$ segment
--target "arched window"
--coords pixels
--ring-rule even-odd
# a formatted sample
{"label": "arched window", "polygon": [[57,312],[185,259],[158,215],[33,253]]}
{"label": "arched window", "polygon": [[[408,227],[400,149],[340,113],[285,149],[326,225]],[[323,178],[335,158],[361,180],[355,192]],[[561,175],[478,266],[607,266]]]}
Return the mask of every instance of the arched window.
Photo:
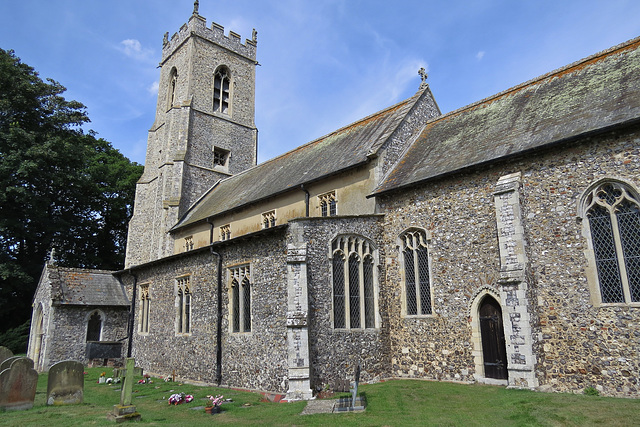
{"label": "arched window", "polygon": [[251,295],[250,268],[249,264],[243,266],[235,267],[230,270],[230,277],[231,281],[230,286],[230,301],[231,331],[235,333],[247,332],[251,332]]}
{"label": "arched window", "polygon": [[168,89],[167,106],[167,110],[171,109],[175,102],[177,84],[177,80],[178,76],[175,66],[170,73]]}
{"label": "arched window", "polygon": [[376,299],[374,265],[374,248],[370,241],[359,236],[339,236],[332,243],[332,278],[333,300],[333,316],[334,328],[356,329],[376,327]]}
{"label": "arched window", "polygon": [[190,326],[191,314],[191,298],[192,294],[190,282],[190,276],[186,276],[177,278],[176,282],[177,316],[177,334],[187,334],[191,332]]}
{"label": "arched window", "polygon": [[584,211],[588,221],[592,249],[596,267],[601,299],[602,303],[621,303],[640,302],[640,207],[636,193],[628,186],[618,181],[607,181],[594,187],[584,198]]}
{"label": "arched window", "polygon": [[100,313],[96,311],[92,313],[88,320],[87,324],[87,328],[86,341],[101,341],[101,336],[103,319]]}
{"label": "arched window", "polygon": [[426,234],[423,230],[411,229],[402,234],[400,238],[402,246],[402,254],[404,270],[404,287],[406,315],[428,315],[432,314],[431,288],[430,284],[428,252]]}
{"label": "arched window", "polygon": [[230,71],[224,66],[217,69],[214,75],[213,111],[228,114],[230,99]]}

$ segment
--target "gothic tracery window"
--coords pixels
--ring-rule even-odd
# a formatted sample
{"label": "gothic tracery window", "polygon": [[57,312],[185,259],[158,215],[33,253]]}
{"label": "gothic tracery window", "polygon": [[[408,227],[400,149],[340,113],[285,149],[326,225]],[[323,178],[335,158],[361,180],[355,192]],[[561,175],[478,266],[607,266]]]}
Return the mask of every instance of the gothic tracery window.
{"label": "gothic tracery window", "polygon": [[177,299],[177,333],[182,334],[187,334],[191,332],[190,326],[191,314],[191,293],[190,276],[185,276],[177,279],[176,289]]}
{"label": "gothic tracery window", "polygon": [[335,191],[330,191],[332,192],[325,193],[318,196],[321,213],[321,217],[333,216],[337,216],[337,203]]}
{"label": "gothic tracery window", "polygon": [[245,265],[230,269],[230,276],[231,280],[230,287],[231,294],[230,302],[231,328],[234,333],[251,332],[251,294],[250,271],[249,265]]}
{"label": "gothic tracery window", "polygon": [[339,236],[332,242],[332,277],[333,299],[333,312],[334,328],[356,329],[363,328],[376,328],[376,318],[374,276],[374,247],[368,240],[359,236]]}
{"label": "gothic tracery window", "polygon": [[605,182],[592,190],[586,199],[585,210],[589,225],[591,240],[597,273],[601,299],[602,303],[621,303],[640,302],[640,205],[636,197],[627,186],[619,182]]}
{"label": "gothic tracery window", "polygon": [[262,213],[262,228],[264,229],[274,227],[276,224],[276,214],[275,210],[273,210],[268,212]]}
{"label": "gothic tracery window", "polygon": [[213,108],[214,112],[218,112],[228,114],[230,98],[230,94],[229,90],[230,86],[230,75],[228,69],[225,67],[221,67],[216,70],[214,77]]}
{"label": "gothic tracery window", "polygon": [[167,103],[167,109],[171,109],[175,102],[176,91],[177,85],[177,80],[178,76],[177,71],[174,67],[171,71],[169,79],[169,83]]}
{"label": "gothic tracery window", "polygon": [[429,270],[428,251],[425,231],[413,229],[406,232],[401,236],[402,248],[402,253],[404,268],[404,275],[406,315],[428,315],[432,314],[432,306]]}
{"label": "gothic tracery window", "polygon": [[140,285],[140,307],[139,330],[140,333],[149,333],[149,320],[150,302],[149,285],[147,284],[145,285]]}

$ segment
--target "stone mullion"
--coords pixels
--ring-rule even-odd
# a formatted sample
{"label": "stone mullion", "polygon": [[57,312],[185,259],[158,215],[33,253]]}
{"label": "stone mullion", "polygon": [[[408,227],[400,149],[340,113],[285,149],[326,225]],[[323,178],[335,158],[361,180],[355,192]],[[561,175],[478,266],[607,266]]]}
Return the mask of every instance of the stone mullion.
{"label": "stone mullion", "polygon": [[620,277],[624,298],[624,302],[630,302],[632,301],[627,272],[623,249],[621,241],[620,233],[617,216],[615,212],[615,207],[611,208],[608,207],[609,214],[611,219],[612,231],[615,246],[616,256],[620,272]]}

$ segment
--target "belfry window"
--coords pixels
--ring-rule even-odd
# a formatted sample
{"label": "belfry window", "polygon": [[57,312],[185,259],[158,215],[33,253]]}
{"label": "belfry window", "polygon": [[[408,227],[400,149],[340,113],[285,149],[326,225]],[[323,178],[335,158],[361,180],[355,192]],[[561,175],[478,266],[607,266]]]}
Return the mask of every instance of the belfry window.
{"label": "belfry window", "polygon": [[320,209],[322,217],[333,216],[337,216],[337,203],[335,191],[330,191],[332,192],[325,193],[318,196]]}
{"label": "belfry window", "polygon": [[191,314],[191,292],[190,277],[188,276],[177,278],[176,283],[177,314],[176,319],[177,325],[176,332],[179,334],[187,334],[191,332],[190,326]]}
{"label": "belfry window", "polygon": [[358,236],[339,236],[332,242],[332,277],[333,299],[333,318],[334,328],[343,329],[376,328],[376,299],[374,269],[374,248],[368,239]]}
{"label": "belfry window", "polygon": [[414,229],[405,232],[401,235],[402,253],[404,272],[405,310],[406,315],[428,315],[432,314],[432,307],[429,270],[428,252],[425,231]]}
{"label": "belfry window", "polygon": [[221,67],[215,72],[214,79],[213,108],[214,112],[218,112],[228,114],[230,98],[230,77],[228,69],[225,67]]}
{"label": "belfry window", "polygon": [[601,303],[635,303],[640,302],[640,207],[637,197],[629,187],[619,182],[606,182],[594,188],[587,196],[585,202],[585,211],[589,226],[592,249],[596,268],[601,299]]}
{"label": "belfry window", "polygon": [[229,155],[229,151],[218,147],[213,147],[213,168],[221,168],[226,169],[228,166]]}
{"label": "belfry window", "polygon": [[230,277],[231,281],[230,286],[230,308],[229,312],[231,317],[230,321],[232,333],[251,332],[251,294],[250,271],[249,265],[245,265],[230,269]]}
{"label": "belfry window", "polygon": [[175,102],[178,75],[177,71],[174,67],[170,73],[168,89],[167,106],[167,110],[171,109]]}

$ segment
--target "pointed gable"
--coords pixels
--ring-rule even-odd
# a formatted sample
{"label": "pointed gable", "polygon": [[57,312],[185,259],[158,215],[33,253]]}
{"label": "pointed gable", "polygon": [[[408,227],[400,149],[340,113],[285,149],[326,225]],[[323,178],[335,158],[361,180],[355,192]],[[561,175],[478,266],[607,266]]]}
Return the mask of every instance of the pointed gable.
{"label": "pointed gable", "polygon": [[637,122],[640,118],[640,37],[632,40],[463,108],[429,121],[417,139],[373,194],[375,195],[414,185],[440,176],[491,162],[512,155],[526,153],[539,148],[610,129],[615,126]]}

